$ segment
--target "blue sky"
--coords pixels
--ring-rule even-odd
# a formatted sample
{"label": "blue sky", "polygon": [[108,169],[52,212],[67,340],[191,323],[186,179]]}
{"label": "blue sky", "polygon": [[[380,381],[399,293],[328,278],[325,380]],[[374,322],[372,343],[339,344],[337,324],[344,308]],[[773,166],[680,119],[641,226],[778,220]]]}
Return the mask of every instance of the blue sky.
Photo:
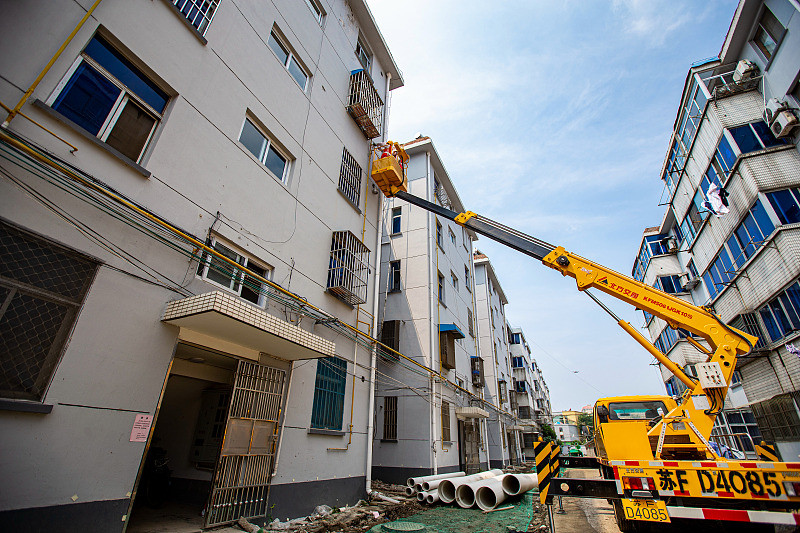
{"label": "blue sky", "polygon": [[[663,186],[659,176],[688,68],[692,63],[718,54],[736,7],[735,0],[659,0],[478,2],[474,1],[367,0],[407,84],[392,93],[389,130],[392,140],[406,142],[420,133],[432,138],[466,208],[629,275],[644,228],[660,224],[665,208],[658,206]],[[602,396],[665,393],[652,358],[594,303],[576,289],[575,282],[514,251],[482,238],[475,245],[489,256],[509,301],[506,313],[512,326],[522,327],[549,386],[553,410],[578,409]],[[620,317],[641,328],[642,314],[606,296],[605,301]]]}

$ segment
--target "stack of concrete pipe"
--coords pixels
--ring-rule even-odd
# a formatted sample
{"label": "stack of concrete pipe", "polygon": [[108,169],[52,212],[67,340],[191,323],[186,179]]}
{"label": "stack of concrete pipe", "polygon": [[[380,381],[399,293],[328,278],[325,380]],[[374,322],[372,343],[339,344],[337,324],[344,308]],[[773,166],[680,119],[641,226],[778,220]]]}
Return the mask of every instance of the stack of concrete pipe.
{"label": "stack of concrete pipe", "polygon": [[464,471],[450,473],[440,474],[410,478],[407,481],[406,495],[410,497],[416,495],[419,502],[432,504],[439,500],[438,493],[436,489],[443,480],[462,477],[466,476]]}
{"label": "stack of concrete pipe", "polygon": [[536,474],[504,474],[499,468],[467,476],[463,472],[459,472],[412,478],[407,479],[406,495],[410,497],[416,495],[418,502],[432,504],[438,501],[445,503],[455,502],[463,508],[469,508],[477,505],[482,511],[491,511],[510,497],[518,496],[530,490],[538,489],[538,479]]}

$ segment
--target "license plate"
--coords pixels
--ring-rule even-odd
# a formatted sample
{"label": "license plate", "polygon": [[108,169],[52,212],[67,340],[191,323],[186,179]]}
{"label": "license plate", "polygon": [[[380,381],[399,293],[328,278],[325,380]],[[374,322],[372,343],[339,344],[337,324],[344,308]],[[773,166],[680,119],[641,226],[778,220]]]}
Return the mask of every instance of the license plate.
{"label": "license plate", "polygon": [[658,522],[667,523],[671,522],[666,507],[666,503],[660,500],[630,499],[621,499],[626,519]]}

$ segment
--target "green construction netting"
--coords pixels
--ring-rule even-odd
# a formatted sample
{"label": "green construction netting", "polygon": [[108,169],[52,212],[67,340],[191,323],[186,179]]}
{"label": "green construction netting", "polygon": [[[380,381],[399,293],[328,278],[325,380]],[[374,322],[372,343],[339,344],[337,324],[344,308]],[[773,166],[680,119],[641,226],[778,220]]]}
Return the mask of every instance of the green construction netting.
{"label": "green construction netting", "polygon": [[[435,504],[427,510],[412,516],[395,521],[377,525],[366,533],[396,533],[400,531],[414,531],[420,533],[506,533],[510,531],[526,532],[534,516],[534,504],[539,498],[538,492],[529,491],[520,497],[508,500],[500,504],[498,509],[512,505],[512,509],[491,512],[486,514],[477,508],[464,509],[455,504]],[[416,528],[412,524],[422,524],[423,528]],[[406,522],[408,526],[401,524]]]}

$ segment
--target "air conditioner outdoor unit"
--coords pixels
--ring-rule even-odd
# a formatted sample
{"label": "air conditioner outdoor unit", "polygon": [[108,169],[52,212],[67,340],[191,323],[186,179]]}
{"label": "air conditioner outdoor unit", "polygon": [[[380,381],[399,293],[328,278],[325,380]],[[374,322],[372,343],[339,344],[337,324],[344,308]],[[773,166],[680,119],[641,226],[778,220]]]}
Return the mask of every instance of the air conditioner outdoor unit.
{"label": "air conditioner outdoor unit", "polygon": [[787,109],[789,104],[776,98],[771,98],[766,104],[765,109],[763,115],[765,120],[770,127],[777,116],[780,112]]}
{"label": "air conditioner outdoor unit", "polygon": [[693,278],[690,274],[686,273],[680,276],[680,280],[683,291],[688,291],[693,289],[699,284],[700,280],[699,278]]}
{"label": "air conditioner outdoor unit", "polygon": [[669,252],[672,253],[677,251],[678,247],[676,239],[672,238],[667,238],[666,241],[667,247]]}
{"label": "air conditioner outdoor unit", "polygon": [[754,78],[758,73],[758,67],[752,62],[748,60],[740,60],[737,64],[736,68],[733,74],[733,81],[737,83]]}
{"label": "air conditioner outdoor unit", "polygon": [[779,113],[770,127],[774,135],[778,138],[783,138],[789,136],[794,128],[798,125],[798,120],[792,110],[784,110]]}

